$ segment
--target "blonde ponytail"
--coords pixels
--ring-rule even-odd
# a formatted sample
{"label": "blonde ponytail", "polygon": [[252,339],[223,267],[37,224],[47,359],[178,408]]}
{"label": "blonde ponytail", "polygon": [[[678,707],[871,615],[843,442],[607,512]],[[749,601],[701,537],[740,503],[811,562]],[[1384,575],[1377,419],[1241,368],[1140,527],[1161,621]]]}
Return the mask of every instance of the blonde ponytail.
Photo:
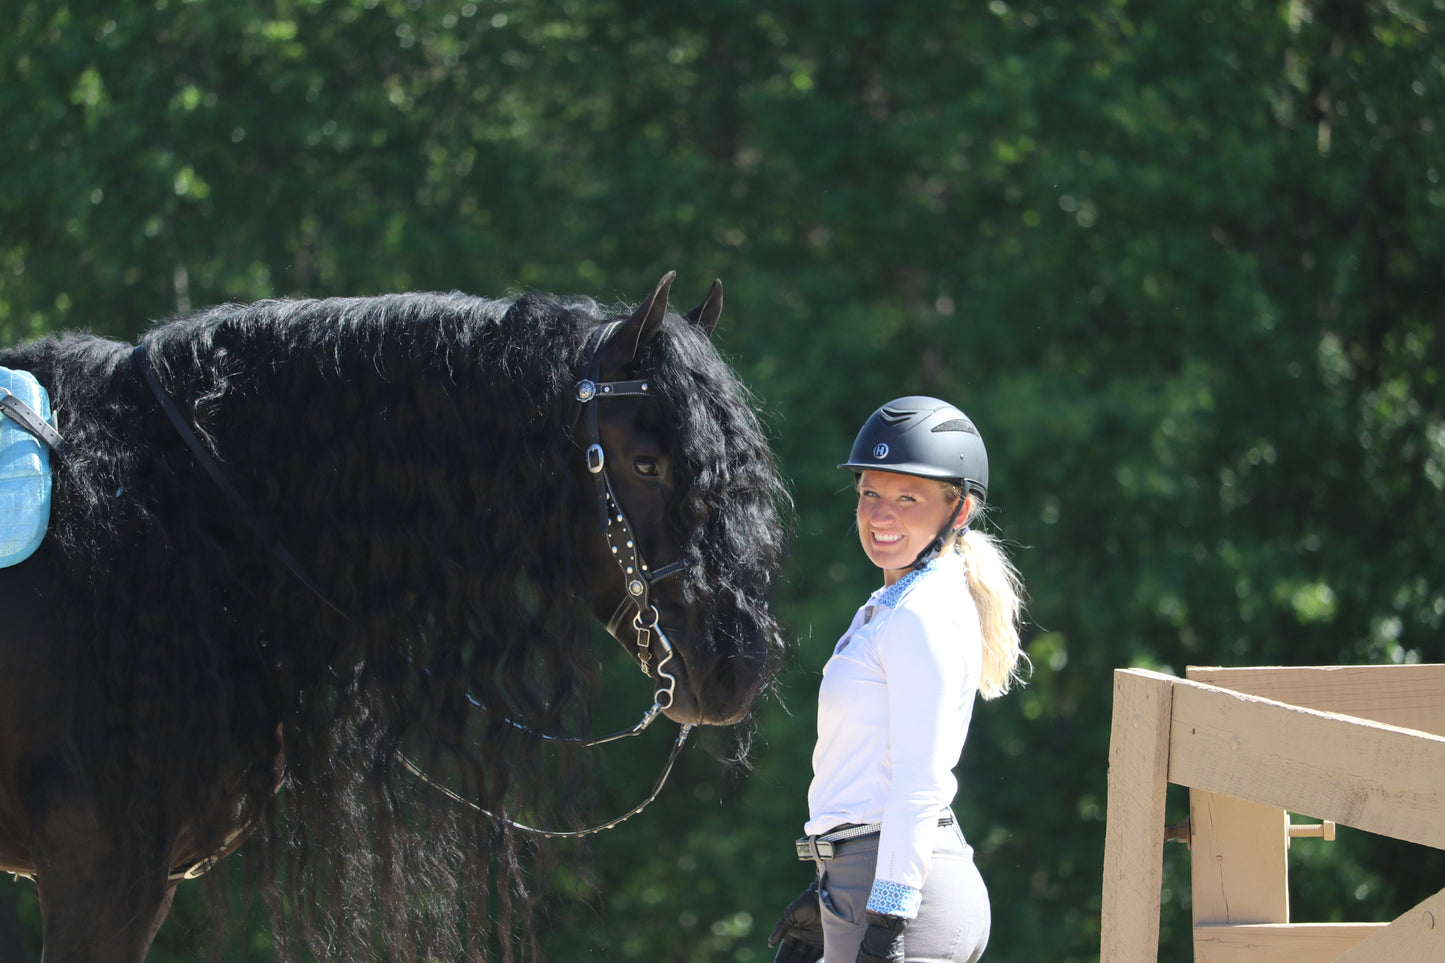
{"label": "blonde ponytail", "polygon": [[1021,650],[1019,630],[1023,605],[1023,586],[1018,572],[995,537],[970,527],[954,543],[954,548],[964,557],[967,581],[979,616],[983,639],[983,661],[979,691],[984,700],[994,699],[1006,692],[1024,676],[1021,669],[1029,666],[1027,655]]}

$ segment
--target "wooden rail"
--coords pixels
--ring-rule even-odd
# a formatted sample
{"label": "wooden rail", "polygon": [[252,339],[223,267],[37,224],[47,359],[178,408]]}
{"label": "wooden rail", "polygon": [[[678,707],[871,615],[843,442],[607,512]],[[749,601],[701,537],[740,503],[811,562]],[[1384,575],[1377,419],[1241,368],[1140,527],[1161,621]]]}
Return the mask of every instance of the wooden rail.
{"label": "wooden rail", "polygon": [[1184,679],[1145,670],[1115,670],[1101,928],[1101,963],[1150,963],[1157,960],[1167,783],[1189,787],[1194,963],[1422,963],[1445,960],[1445,889],[1388,923],[1304,924],[1289,922],[1286,854],[1292,811],[1326,821],[1315,831],[1328,832],[1330,822],[1445,850],[1445,665],[1408,666],[1189,668]]}

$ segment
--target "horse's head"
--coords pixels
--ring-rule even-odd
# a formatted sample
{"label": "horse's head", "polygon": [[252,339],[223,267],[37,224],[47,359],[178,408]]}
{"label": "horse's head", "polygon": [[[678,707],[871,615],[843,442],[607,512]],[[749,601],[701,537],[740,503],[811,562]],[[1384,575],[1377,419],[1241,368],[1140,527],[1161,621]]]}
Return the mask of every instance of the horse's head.
{"label": "horse's head", "polygon": [[582,449],[598,521],[585,536],[589,609],[654,681],[665,715],[681,723],[730,724],[745,716],[776,663],[779,630],[768,609],[767,592],[780,564],[784,529],[777,510],[786,497],[744,390],[707,341],[722,309],[722,284],[716,280],[703,303],[683,316],[668,312],[667,296],[674,274],[668,273],[632,315],[601,325],[592,333],[577,390],[580,412],[574,439]]}

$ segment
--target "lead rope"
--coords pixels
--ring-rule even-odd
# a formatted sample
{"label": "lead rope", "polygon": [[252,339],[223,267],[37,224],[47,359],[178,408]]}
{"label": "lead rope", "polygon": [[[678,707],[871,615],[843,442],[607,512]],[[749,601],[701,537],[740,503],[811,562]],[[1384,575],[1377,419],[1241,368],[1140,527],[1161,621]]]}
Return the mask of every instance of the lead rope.
{"label": "lead rope", "polygon": [[[693,724],[682,724],[663,767],[648,796],[627,812],[603,824],[579,830],[557,830],[541,829],[524,824],[504,815],[494,813],[467,799],[435,780],[404,756],[399,757],[404,765],[420,780],[451,800],[521,832],[546,838],[581,838],[611,829],[645,809],[660,793],[692,729]],[[636,733],[629,732],[613,737],[618,738]]]}

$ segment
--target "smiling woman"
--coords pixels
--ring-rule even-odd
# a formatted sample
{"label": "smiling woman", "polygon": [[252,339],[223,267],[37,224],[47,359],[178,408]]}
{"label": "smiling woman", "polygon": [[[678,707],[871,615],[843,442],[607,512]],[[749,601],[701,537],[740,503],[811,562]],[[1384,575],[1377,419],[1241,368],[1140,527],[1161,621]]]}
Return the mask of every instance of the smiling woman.
{"label": "smiling woman", "polygon": [[976,500],[971,494],[960,500],[956,486],[938,480],[869,469],[860,473],[857,484],[858,502],[856,514],[859,535],[865,554],[874,565],[883,570],[885,586],[895,584],[941,536],[952,538],[965,523]]}
{"label": "smiling woman", "polygon": [[964,412],[935,398],[906,397],[879,408],[858,433],[848,460],[839,466],[856,474],[858,535],[866,557],[882,572],[884,585],[859,610],[826,664],[819,695],[818,732],[805,836],[796,843],[798,857],[816,864],[817,881],[787,908],[770,942],[780,946],[776,963],[877,963],[912,960],[975,961],[983,954],[990,928],[988,894],[950,807],[958,786],[952,771],[961,756],[976,693],[991,699],[1010,688],[1023,657],[1018,644],[1022,589],[1013,567],[992,537],[969,527],[981,514],[988,489],[988,461],[982,438]]}

